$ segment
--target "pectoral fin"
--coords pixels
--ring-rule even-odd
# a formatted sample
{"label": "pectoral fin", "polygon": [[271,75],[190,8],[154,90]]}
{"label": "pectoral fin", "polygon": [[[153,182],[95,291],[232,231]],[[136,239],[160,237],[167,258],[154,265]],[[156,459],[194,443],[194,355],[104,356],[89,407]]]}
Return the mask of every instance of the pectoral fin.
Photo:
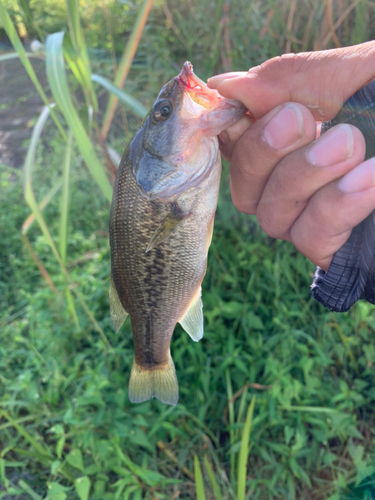
{"label": "pectoral fin", "polygon": [[203,336],[203,307],[201,297],[201,288],[200,286],[195,296],[191,302],[184,316],[179,322],[183,328],[189,335],[193,341],[198,342]]}
{"label": "pectoral fin", "polygon": [[190,214],[177,214],[169,213],[153,234],[150,240],[146,249],[145,253],[149,252],[150,250],[154,248],[166,239],[174,230],[180,222],[186,218]]}
{"label": "pectoral fin", "polygon": [[213,215],[211,222],[209,223],[207,235],[206,246],[206,250],[207,254],[212,241],[213,230],[214,226],[214,217]]}
{"label": "pectoral fin", "polygon": [[119,298],[114,282],[112,275],[111,275],[109,292],[110,306],[110,313],[112,322],[116,333],[117,333],[128,315],[128,314],[123,307]]}

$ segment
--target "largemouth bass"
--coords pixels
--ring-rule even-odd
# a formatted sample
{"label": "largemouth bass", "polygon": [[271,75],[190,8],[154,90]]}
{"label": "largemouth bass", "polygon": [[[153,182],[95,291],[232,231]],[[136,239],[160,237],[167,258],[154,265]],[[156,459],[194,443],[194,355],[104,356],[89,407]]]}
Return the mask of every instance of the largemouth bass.
{"label": "largemouth bass", "polygon": [[179,75],[164,86],[143,124],[124,152],[115,180],[110,220],[111,270],[110,301],[111,317],[117,332],[126,318],[130,316],[134,340],[135,356],[129,381],[129,400],[134,403],[142,402],[154,397],[167,404],[175,405],[178,400],[178,384],[174,365],[170,352],[170,342],[175,327],[178,321],[195,342],[203,337],[203,320],[201,296],[201,285],[206,269],[208,249],[210,245],[220,182],[221,164],[217,136],[221,131],[237,121],[247,111],[239,102],[223,98],[195,75],[191,64],[186,61]]}

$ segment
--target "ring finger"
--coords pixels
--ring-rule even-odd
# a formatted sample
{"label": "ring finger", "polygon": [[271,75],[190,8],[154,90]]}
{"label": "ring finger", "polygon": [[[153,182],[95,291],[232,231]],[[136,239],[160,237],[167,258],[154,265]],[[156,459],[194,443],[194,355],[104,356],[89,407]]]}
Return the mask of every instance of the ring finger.
{"label": "ring finger", "polygon": [[365,143],[361,132],[356,128],[350,125],[342,124],[331,129],[321,137],[312,143],[293,152],[281,160],[272,173],[264,190],[256,212],[260,224],[267,234],[273,237],[283,239],[290,239],[290,228],[303,211],[311,197],[320,189],[334,180],[344,175],[363,161],[365,153]]}

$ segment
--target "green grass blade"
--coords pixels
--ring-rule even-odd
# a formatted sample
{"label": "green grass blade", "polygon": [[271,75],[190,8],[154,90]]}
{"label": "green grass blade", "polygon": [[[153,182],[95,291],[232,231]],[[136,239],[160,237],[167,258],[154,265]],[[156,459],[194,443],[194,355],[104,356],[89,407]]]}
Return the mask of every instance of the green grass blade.
{"label": "green grass blade", "polygon": [[[16,52],[12,52],[14,53],[5,54],[1,55],[0,58],[0,62],[12,59],[20,58],[20,55]],[[33,57],[38,58],[42,58],[40,57],[42,56],[31,53],[25,52],[26,57],[28,58]]]}
{"label": "green grass blade", "polygon": [[64,51],[64,56],[73,74],[81,86],[84,91],[86,97],[85,87],[85,83],[79,67],[78,62],[77,64],[78,57],[77,53],[70,39],[69,35],[65,34],[64,39],[63,45]]}
{"label": "green grass blade", "polygon": [[327,413],[336,414],[340,413],[338,409],[326,407],[302,406],[282,405],[278,405],[277,408],[289,411],[305,412],[318,413]]}
{"label": "green grass blade", "polygon": [[51,249],[59,263],[63,265],[62,261],[50,234],[47,226],[41,213],[41,211],[35,197],[32,186],[32,179],[34,160],[38,142],[51,109],[44,107],[36,124],[34,127],[24,166],[24,195],[25,199],[33,213]]}
{"label": "green grass blade", "polygon": [[[237,424],[241,424],[243,420],[243,416],[245,412],[246,406],[246,401],[248,390],[247,386],[243,392],[241,398],[237,416]],[[236,431],[235,442],[240,436],[240,429],[237,429]]]}
{"label": "green grass blade", "polygon": [[25,481],[21,480],[19,480],[18,483],[20,487],[26,491],[32,500],[43,500],[42,497],[35,493]]}
{"label": "green grass blade", "polygon": [[60,297],[59,291],[58,291],[46,269],[34,251],[32,246],[26,234],[24,233],[23,232],[23,237],[25,245],[29,252],[32,258],[37,266],[39,270],[46,282],[50,287],[57,297]]}
{"label": "green grass blade", "polygon": [[[60,254],[63,264],[66,265],[68,237],[69,212],[70,200],[70,179],[71,163],[72,141],[72,133],[69,131],[64,164],[63,171],[63,187],[60,208],[59,244],[60,250]],[[74,303],[73,297],[69,289],[68,281],[66,282],[66,287],[65,291],[69,310],[79,331],[80,328],[79,322]]]}
{"label": "green grass blade", "polygon": [[37,22],[35,22],[35,16],[33,15],[33,11],[30,5],[30,0],[18,0],[18,7],[20,11],[21,15],[26,26],[31,27],[36,31],[39,40],[44,40],[44,35]]}
{"label": "green grass blade", "polygon": [[[232,427],[235,423],[234,412],[233,392],[230,374],[230,370],[227,368],[225,373],[227,390],[228,404],[229,424],[231,428],[229,431],[230,441],[230,447],[235,443],[235,435],[236,435],[235,431]],[[235,477],[235,456],[232,452],[230,455],[230,476],[232,484],[234,487]]]}
{"label": "green grass blade", "polygon": [[119,98],[123,102],[131,108],[136,114],[142,118],[144,118],[148,111],[145,107],[130,95],[125,92],[117,87],[104,77],[103,77],[94,73],[91,77],[92,81],[96,82],[102,86],[107,90]]}
{"label": "green grass blade", "polygon": [[65,158],[63,170],[63,186],[61,199],[60,212],[60,242],[59,240],[60,248],[60,252],[61,258],[64,264],[66,263],[68,232],[69,204],[70,197],[69,192],[71,162],[72,140],[72,134],[70,130],[69,132]]}
{"label": "green grass blade", "polygon": [[[24,66],[27,73],[40,95],[46,106],[50,107],[49,101],[41,85],[29,60],[28,57],[12,21],[6,9],[0,1],[0,20],[14,48],[17,52],[20,59]],[[62,136],[66,139],[66,135],[54,111],[51,108],[51,115]]]}
{"label": "green grass blade", "polygon": [[194,472],[195,480],[196,492],[196,496],[197,500],[206,500],[203,478],[201,469],[198,457],[195,454],[194,459]]}
{"label": "green grass blade", "polygon": [[220,489],[217,482],[213,471],[209,461],[208,460],[206,456],[204,456],[204,459],[206,468],[210,481],[214,494],[216,500],[223,500],[223,498],[221,494]]}
{"label": "green grass blade", "polygon": [[[115,86],[122,89],[126,79],[140,40],[145,25],[153,3],[153,0],[144,0],[143,4],[140,10],[135,24],[121,59],[114,82]],[[110,96],[104,116],[102,131],[103,138],[106,139],[110,127],[113,119],[118,102],[118,96]]]}
{"label": "green grass blade", "polygon": [[76,55],[74,62],[82,78],[82,87],[84,92],[89,99],[93,107],[95,112],[98,110],[98,105],[96,95],[91,80],[91,67],[89,58],[80,21],[79,10],[79,2],[76,0],[66,0],[68,19],[68,23],[70,36]]}
{"label": "green grass blade", "polygon": [[[66,269],[52,238],[35,197],[32,185],[32,178],[35,154],[39,139],[47,119],[50,111],[48,107],[44,107],[38,120],[34,127],[24,166],[24,193],[25,199],[33,213],[56,259],[60,266],[62,272],[68,283],[73,284],[70,276]],[[77,288],[73,290],[83,308],[93,324],[95,328],[99,333],[107,346],[113,351],[113,349],[103,331],[95,319],[88,307],[82,295]]]}
{"label": "green grass blade", "polygon": [[44,447],[30,434],[15,420],[6,412],[4,410],[0,410],[0,415],[10,422],[11,424],[17,431],[21,436],[25,438],[38,453],[48,459],[52,458],[52,455],[49,449]]}
{"label": "green grass blade", "polygon": [[238,465],[237,488],[237,500],[245,500],[246,484],[246,478],[247,466],[249,451],[249,441],[251,429],[253,413],[254,409],[255,401],[255,396],[253,396],[249,406],[243,431],[242,435],[240,452],[239,454]]}
{"label": "green grass blade", "polygon": [[72,132],[81,154],[91,174],[101,189],[106,198],[110,201],[112,197],[112,188],[106,176],[105,171],[99,160],[79,117],[77,112],[73,105],[68,88],[63,55],[63,44],[64,32],[59,32],[48,36],[46,40],[46,52],[47,76],[53,95]]}
{"label": "green grass blade", "polygon": [[[41,202],[39,204],[39,208],[41,212],[46,206],[47,206],[54,196],[59,190],[62,187],[63,183],[62,179],[59,179],[48,192]],[[29,215],[29,216],[25,221],[22,226],[22,234],[26,234],[29,229],[34,221],[35,221],[35,217],[33,213]]]}

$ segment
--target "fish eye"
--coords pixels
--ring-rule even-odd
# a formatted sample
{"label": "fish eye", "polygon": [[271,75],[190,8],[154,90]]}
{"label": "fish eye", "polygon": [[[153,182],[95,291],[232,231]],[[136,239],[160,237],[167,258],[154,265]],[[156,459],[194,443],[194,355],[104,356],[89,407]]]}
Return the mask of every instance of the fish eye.
{"label": "fish eye", "polygon": [[169,101],[165,100],[164,101],[160,101],[155,104],[153,111],[154,116],[157,121],[165,120],[166,119],[171,115],[172,111],[172,107]]}

